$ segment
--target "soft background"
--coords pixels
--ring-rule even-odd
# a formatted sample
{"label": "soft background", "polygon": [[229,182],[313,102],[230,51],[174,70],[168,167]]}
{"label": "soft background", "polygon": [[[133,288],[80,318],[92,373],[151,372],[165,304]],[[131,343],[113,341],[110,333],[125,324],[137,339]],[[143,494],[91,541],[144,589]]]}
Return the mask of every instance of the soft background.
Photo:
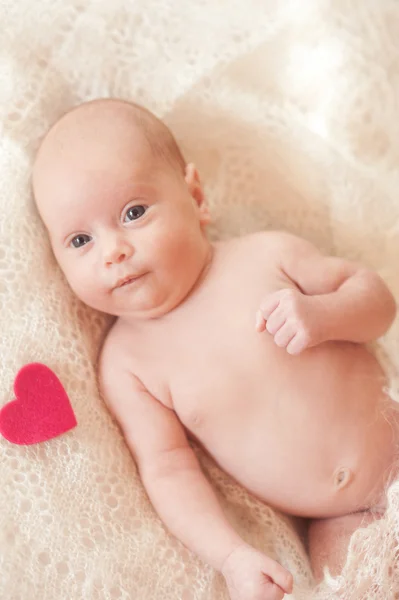
{"label": "soft background", "polygon": [[[57,267],[33,205],[30,187],[30,167],[40,139],[50,124],[72,106],[94,97],[115,96],[143,103],[171,126],[188,159],[198,163],[214,215],[213,239],[267,228],[283,228],[306,237],[327,252],[361,260],[379,271],[399,298],[398,252],[399,248],[399,3],[393,0],[124,0],[39,0],[0,0],[0,406],[13,398],[13,377],[24,363],[38,361],[48,364],[64,383],[78,420],[78,427],[60,438],[31,447],[17,447],[0,438],[0,578],[3,597],[12,600],[220,600],[228,598],[222,577],[206,566],[168,535],[150,506],[120,432],[105,410],[97,391],[94,364],[108,319],[86,308],[73,297]],[[200,457],[234,523],[245,538],[283,563],[296,577],[295,599],[399,599],[398,533],[399,529],[399,490],[391,489],[391,506],[386,519],[358,534],[343,578],[325,583],[322,589],[313,591],[305,553],[292,523],[249,497],[204,458]],[[396,324],[379,349],[391,373],[393,394],[398,390],[399,332]],[[362,542],[367,551],[365,560],[359,549]]]}

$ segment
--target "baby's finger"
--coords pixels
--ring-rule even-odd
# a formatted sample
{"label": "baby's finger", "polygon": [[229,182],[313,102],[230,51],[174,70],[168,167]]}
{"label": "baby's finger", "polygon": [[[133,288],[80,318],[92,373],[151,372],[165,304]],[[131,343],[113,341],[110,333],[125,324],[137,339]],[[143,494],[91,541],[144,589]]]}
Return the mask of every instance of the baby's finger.
{"label": "baby's finger", "polygon": [[256,314],[256,322],[255,327],[258,332],[262,332],[265,331],[266,327],[266,322],[262,314],[261,310],[258,310]]}
{"label": "baby's finger", "polygon": [[282,566],[277,562],[265,556],[265,560],[268,562],[265,565],[264,575],[270,577],[273,581],[278,586],[286,593],[291,593],[293,586],[293,578],[290,572],[288,571]]}
{"label": "baby's finger", "polygon": [[290,342],[296,334],[296,329],[294,324],[290,321],[286,321],[282,327],[278,330],[274,337],[274,341],[276,345],[283,348],[287,347]]}
{"label": "baby's finger", "polygon": [[289,343],[286,349],[288,353],[292,355],[296,355],[303,351],[307,346],[307,340],[306,335],[302,332],[298,332]]}
{"label": "baby's finger", "polygon": [[276,584],[272,584],[272,589],[268,591],[266,596],[265,594],[265,600],[283,600],[285,595],[285,593],[281,588],[281,587]]}
{"label": "baby's finger", "polygon": [[275,596],[275,600],[283,600],[285,596],[285,594],[283,590],[278,586],[276,584]]}
{"label": "baby's finger", "polygon": [[274,595],[272,596],[273,600],[283,600],[285,596],[285,592],[278,586],[275,583],[275,586]]}
{"label": "baby's finger", "polygon": [[266,328],[268,332],[274,336],[285,323],[286,321],[286,316],[281,308],[277,307],[269,317],[266,321]]}
{"label": "baby's finger", "polygon": [[282,600],[285,594],[284,590],[270,578],[270,576],[263,574],[263,578],[262,587],[263,588],[261,596],[262,600]]}
{"label": "baby's finger", "polygon": [[267,320],[269,317],[278,306],[280,301],[280,297],[276,294],[274,293],[269,296],[261,303],[260,307],[263,317]]}
{"label": "baby's finger", "polygon": [[266,582],[259,597],[257,594],[256,598],[261,598],[261,600],[283,600],[285,596],[284,591],[276,584],[272,582]]}

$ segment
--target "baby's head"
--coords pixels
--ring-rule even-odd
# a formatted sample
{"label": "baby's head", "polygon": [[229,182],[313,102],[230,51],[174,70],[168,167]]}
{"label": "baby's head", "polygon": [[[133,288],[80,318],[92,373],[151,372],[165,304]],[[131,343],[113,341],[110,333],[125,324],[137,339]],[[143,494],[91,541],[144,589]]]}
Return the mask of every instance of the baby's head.
{"label": "baby's head", "polygon": [[193,164],[186,164],[173,136],[166,126],[147,110],[134,104],[117,100],[98,100],[80,105],[61,118],[49,131],[39,149],[33,169],[33,190],[39,212],[48,231],[54,254],[72,289],[84,303],[106,313],[123,317],[146,318],[161,316],[176,307],[192,289],[209,261],[211,248],[205,234],[205,226],[209,221],[209,214],[197,172]]}

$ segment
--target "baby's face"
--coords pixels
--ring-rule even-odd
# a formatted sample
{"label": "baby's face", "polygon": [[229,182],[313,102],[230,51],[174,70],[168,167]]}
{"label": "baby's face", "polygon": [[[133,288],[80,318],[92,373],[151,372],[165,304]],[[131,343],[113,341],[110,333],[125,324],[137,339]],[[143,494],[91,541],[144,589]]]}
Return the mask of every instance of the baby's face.
{"label": "baby's face", "polygon": [[153,157],[147,144],[143,144],[133,152],[126,153],[121,148],[113,150],[94,144],[88,156],[76,152],[63,151],[63,160],[48,164],[39,164],[35,179],[36,196],[39,210],[48,230],[54,254],[72,289],[83,302],[96,309],[112,315],[137,318],[157,317],[171,310],[179,304],[192,288],[207,262],[210,248],[202,227],[209,221],[207,209],[200,199],[202,192],[193,165],[187,165],[185,176],[167,163]]}

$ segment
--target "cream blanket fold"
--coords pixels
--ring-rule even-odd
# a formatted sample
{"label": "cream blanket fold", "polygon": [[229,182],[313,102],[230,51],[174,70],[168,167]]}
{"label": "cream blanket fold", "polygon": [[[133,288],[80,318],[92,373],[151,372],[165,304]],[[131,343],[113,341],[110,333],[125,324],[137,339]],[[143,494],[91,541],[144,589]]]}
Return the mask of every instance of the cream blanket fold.
{"label": "cream blanket fold", "polygon": [[[168,123],[188,159],[194,161],[201,172],[213,214],[212,238],[221,238],[262,229],[282,228],[307,238],[326,252],[363,261],[383,276],[399,299],[399,14],[396,0],[117,0],[39,0],[0,1],[0,406],[12,399],[14,374],[27,362],[43,362],[55,371],[68,391],[79,426],[57,439],[29,447],[15,446],[0,437],[0,596],[9,600],[227,600],[223,579],[168,534],[150,505],[118,427],[112,421],[98,394],[94,368],[97,352],[109,320],[82,305],[73,296],[57,266],[31,199],[30,171],[35,150],[47,127],[70,107],[95,97],[114,96],[142,103]],[[212,479],[229,516],[243,537],[285,565],[295,576],[294,600],[392,600],[399,597],[399,487],[392,486],[387,518],[356,534],[343,576],[313,590],[305,552],[293,522],[253,499],[199,453],[204,469]],[[399,332],[397,323],[377,348],[391,375],[392,395],[398,395]]]}

